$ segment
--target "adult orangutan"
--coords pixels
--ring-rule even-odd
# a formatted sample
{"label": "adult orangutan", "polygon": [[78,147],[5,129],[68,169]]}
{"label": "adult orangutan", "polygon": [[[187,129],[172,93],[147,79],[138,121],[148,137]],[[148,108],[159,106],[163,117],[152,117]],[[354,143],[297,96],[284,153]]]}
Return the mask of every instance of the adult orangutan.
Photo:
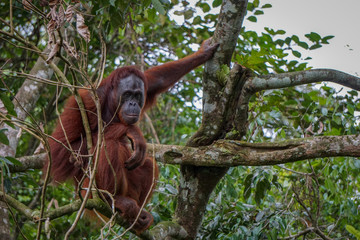
{"label": "adult orangutan", "polygon": [[[154,105],[157,95],[166,91],[176,83],[180,78],[193,69],[202,64],[212,57],[219,44],[211,44],[211,38],[203,42],[198,51],[182,59],[151,68],[143,73],[134,67],[124,67],[116,69],[105,79],[101,83],[97,90],[97,94],[100,100],[104,134],[97,172],[95,178],[97,188],[112,194],[112,198],[102,195],[110,202],[114,199],[114,206],[121,215],[131,223],[135,221],[142,205],[146,200],[146,196],[151,189],[152,179],[158,177],[158,171],[155,161],[146,155],[146,143],[141,131],[136,124],[144,111]],[[84,171],[88,163],[88,153],[85,138],[85,132],[79,108],[73,95],[68,101],[60,117],[60,121],[52,135],[57,141],[50,139],[50,145],[52,161],[51,173],[54,182],[61,182],[72,177],[77,185],[84,176]],[[80,90],[79,92],[84,104],[91,130],[93,145],[97,143],[98,118],[95,104],[88,90]],[[134,227],[137,232],[145,231],[152,223],[154,217],[143,209]],[[128,146],[129,138],[132,144],[132,149]],[[153,168],[155,168],[155,176],[153,176]]]}

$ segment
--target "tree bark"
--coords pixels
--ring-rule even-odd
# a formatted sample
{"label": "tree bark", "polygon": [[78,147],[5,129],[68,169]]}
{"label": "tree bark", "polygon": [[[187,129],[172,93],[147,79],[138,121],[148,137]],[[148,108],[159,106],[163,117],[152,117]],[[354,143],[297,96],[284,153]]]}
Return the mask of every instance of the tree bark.
{"label": "tree bark", "polygon": [[[281,164],[310,159],[318,158],[344,156],[351,157],[360,157],[360,135],[347,135],[345,136],[323,136],[300,139],[292,139],[279,142],[263,143],[251,143],[233,140],[219,140],[208,146],[197,147],[193,147],[173,145],[149,144],[147,147],[148,155],[155,156],[156,161],[168,164],[204,167],[212,167],[216,169],[240,166],[260,166]],[[18,158],[22,165],[15,165],[9,166],[10,172],[23,172],[29,169],[41,169],[45,163],[46,153]]]}
{"label": "tree bark", "polygon": [[[219,43],[220,45],[213,58],[205,64],[205,69],[203,79],[203,115],[201,127],[187,143],[188,146],[202,146],[211,144],[213,141],[223,137],[224,129],[228,127],[226,118],[229,116],[229,109],[237,104],[237,99],[243,84],[242,80],[244,75],[241,67],[236,66],[228,77],[224,74],[229,68],[232,54],[233,54],[246,12],[247,4],[248,0],[223,0],[221,8],[218,23],[213,38],[214,41]],[[184,227],[188,234],[187,239],[195,239],[203,218],[206,206],[211,193],[218,182],[224,175],[229,168],[217,168],[201,167],[186,165],[182,165],[180,169],[181,173],[179,192],[177,199],[176,220]],[[216,99],[214,96],[220,96]]]}

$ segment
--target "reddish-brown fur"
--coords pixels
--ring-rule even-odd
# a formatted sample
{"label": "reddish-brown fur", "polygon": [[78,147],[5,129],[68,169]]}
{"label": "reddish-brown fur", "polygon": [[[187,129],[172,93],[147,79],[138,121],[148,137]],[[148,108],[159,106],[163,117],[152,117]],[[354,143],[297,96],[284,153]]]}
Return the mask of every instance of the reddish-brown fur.
{"label": "reddish-brown fur", "polygon": [[[144,82],[145,98],[145,103],[142,109],[142,113],[155,103],[157,95],[167,90],[185,74],[211,58],[218,45],[211,45],[208,39],[196,53],[182,59],[151,68],[143,73],[134,67],[125,67],[114,70],[107,78],[103,80],[97,91],[100,100],[102,117],[104,124],[104,139],[100,154],[99,163],[96,175],[96,185],[98,189],[105,190],[113,195],[116,208],[125,219],[132,223],[136,218],[142,204],[147,201],[146,196],[149,191],[154,191],[151,187],[153,179],[158,179],[158,170],[155,161],[146,155],[146,142],[138,126],[125,124],[119,116],[119,104],[118,87],[121,80],[131,75],[135,75]],[[88,161],[84,127],[78,106],[73,95],[68,101],[60,117],[60,121],[52,135],[57,141],[49,139],[52,159],[51,174],[54,182],[61,182],[72,177],[76,184],[84,177],[84,170],[87,166]],[[97,143],[98,118],[95,104],[91,97],[90,92],[85,90],[80,90],[79,92],[84,104],[92,133],[93,145]],[[150,226],[153,220],[152,215],[143,210],[135,226],[136,232],[141,232]],[[129,170],[125,167],[126,161],[136,161],[135,169]],[[134,152],[129,147],[129,138],[133,144]],[[104,194],[109,203],[112,199]]]}

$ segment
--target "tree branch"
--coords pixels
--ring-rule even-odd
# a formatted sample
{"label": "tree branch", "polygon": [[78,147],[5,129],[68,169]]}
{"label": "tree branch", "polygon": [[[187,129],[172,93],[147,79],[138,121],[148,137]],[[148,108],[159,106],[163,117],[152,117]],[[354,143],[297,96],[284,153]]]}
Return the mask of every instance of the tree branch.
{"label": "tree branch", "polygon": [[313,69],[305,71],[284,73],[278,74],[272,74],[265,76],[254,77],[251,81],[248,81],[246,85],[251,88],[256,92],[263,90],[276,89],[306,84],[319,82],[323,82],[327,81],[336,83],[360,91],[360,78],[337,70],[329,69]]}
{"label": "tree branch", "polygon": [[[231,112],[237,105],[237,100],[244,82],[244,72],[242,66],[236,65],[230,70],[230,64],[233,52],[235,48],[247,9],[248,0],[223,0],[217,24],[212,40],[220,44],[218,49],[213,58],[205,63],[205,68],[203,76],[203,100],[202,123],[200,129],[187,141],[187,146],[197,147],[198,146],[206,146],[212,144],[215,140],[223,138],[228,130],[229,123],[233,122],[227,118],[233,119]],[[177,204],[175,212],[175,217],[180,225],[182,225],[189,235],[188,239],[195,239],[203,218],[210,195],[218,182],[227,173],[227,168],[208,168],[186,165],[182,165],[180,169],[181,173],[180,179],[179,192],[177,198]]]}
{"label": "tree branch", "polygon": [[[317,158],[343,156],[356,157],[360,157],[360,135],[347,135],[345,136],[324,136],[300,139],[293,139],[280,142],[264,143],[249,143],[241,141],[229,140],[220,140],[209,146],[197,147],[192,147],[172,145],[148,144],[148,154],[152,155],[155,150],[155,160],[161,162],[168,164],[177,164],[198,166],[219,167],[246,166],[257,166],[283,164],[285,163]],[[11,172],[17,172],[24,171],[28,169],[41,169],[44,163],[46,154],[39,154],[32,156],[22,157],[18,159],[24,165],[18,166],[9,166]]]}
{"label": "tree branch", "polygon": [[200,166],[226,167],[237,166],[252,166],[273,165],[280,164],[308,159],[327,157],[345,156],[356,157],[360,156],[360,135],[349,135],[345,136],[326,136],[310,138],[289,140],[281,142],[267,143],[251,143],[229,140],[220,140],[209,146],[196,148],[176,146],[167,146],[155,145],[155,156],[157,161],[172,164],[180,164]]}
{"label": "tree branch", "polygon": [[[0,201],[6,202],[24,216],[28,219],[32,221],[36,221],[40,220],[40,210],[34,210],[30,208],[11,196],[0,191]],[[43,217],[41,218],[51,220],[67,215],[71,214],[79,210],[81,206],[82,202],[80,199],[78,199],[69,204],[62,206],[61,207],[44,212]],[[98,198],[96,199],[90,199],[86,201],[85,207],[90,210],[95,209],[103,214],[108,217],[111,217],[112,213],[111,209],[105,202]],[[120,216],[116,216],[115,221],[120,225],[128,225]]]}
{"label": "tree branch", "polygon": [[[0,191],[0,201],[4,201],[6,202],[29,220],[35,221],[39,220],[40,216],[39,210],[34,210],[25,205],[11,196]],[[44,214],[43,218],[49,218],[50,220],[58,218],[62,216],[70,214],[78,210],[81,204],[81,200],[75,200],[75,201],[67,205],[54,209],[48,211]],[[110,214],[111,216],[111,211],[105,203],[99,199],[92,199],[87,201],[86,206],[89,209],[96,209],[100,211],[105,215]],[[123,220],[121,223],[123,224]]]}
{"label": "tree branch", "polygon": [[306,230],[300,232],[295,235],[287,236],[289,237],[282,238],[282,240],[288,240],[295,239],[301,236],[304,236],[309,233],[313,231],[314,231],[315,228],[313,227],[312,227],[305,229]]}
{"label": "tree branch", "polygon": [[144,232],[139,236],[143,239],[151,239],[155,240],[168,239],[185,239],[188,235],[184,228],[180,225],[174,222],[166,221],[158,223],[156,226],[154,226],[150,231],[146,231]]}

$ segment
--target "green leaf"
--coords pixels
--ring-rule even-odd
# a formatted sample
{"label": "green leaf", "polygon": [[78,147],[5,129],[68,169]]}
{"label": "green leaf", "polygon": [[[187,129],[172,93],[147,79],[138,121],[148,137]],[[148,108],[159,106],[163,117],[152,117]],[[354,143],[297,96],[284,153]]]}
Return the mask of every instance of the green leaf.
{"label": "green leaf", "polygon": [[257,65],[263,63],[265,60],[260,57],[255,56],[250,58],[249,59],[247,63],[251,66]]}
{"label": "green leaf", "polygon": [[293,99],[290,99],[288,100],[283,104],[287,106],[290,105],[297,105],[298,102],[297,101]]}
{"label": "green leaf", "polygon": [[328,178],[325,180],[325,185],[327,189],[329,189],[332,193],[336,193],[336,188],[334,182]]}
{"label": "green leaf", "polygon": [[265,186],[261,183],[263,182],[261,181],[256,184],[255,193],[255,201],[257,205],[260,205],[262,198],[263,200],[265,190]]}
{"label": "green leaf", "polygon": [[226,195],[231,197],[233,198],[237,197],[237,192],[232,184],[227,184],[226,187]]}
{"label": "green leaf", "polygon": [[292,39],[295,43],[299,43],[299,41],[300,41],[298,36],[294,35],[291,37]]}
{"label": "green leaf", "polygon": [[245,199],[248,199],[250,197],[251,191],[251,186],[252,182],[253,174],[249,174],[245,179],[244,184],[244,191],[243,195]]}
{"label": "green leaf", "polygon": [[358,96],[358,91],[354,90],[351,90],[346,92],[349,92],[347,93],[353,96]]}
{"label": "green leaf", "polygon": [[307,64],[306,62],[304,63],[302,63],[297,66],[296,70],[300,71],[305,69]]}
{"label": "green leaf", "polygon": [[309,34],[305,34],[305,35],[309,40],[313,42],[317,42],[321,40],[321,37],[318,33],[312,32]]}
{"label": "green leaf", "polygon": [[212,4],[213,8],[215,8],[221,5],[222,4],[222,0],[215,0],[215,2],[214,0]]}
{"label": "green leaf", "polygon": [[284,30],[278,30],[278,32],[277,30],[275,34],[278,35],[283,35],[287,32]]}
{"label": "green leaf", "polygon": [[265,8],[272,8],[272,5],[270,4],[266,4],[261,7],[262,8],[264,9]]}
{"label": "green leaf", "polygon": [[152,23],[156,23],[156,10],[153,8],[149,8],[151,9],[147,9],[146,13],[147,11],[148,20]]}
{"label": "green leaf", "polygon": [[327,36],[321,39],[321,43],[325,44],[329,44],[328,40],[329,40],[335,37],[332,35],[328,35],[330,36]]}
{"label": "green leaf", "polygon": [[192,22],[193,25],[197,25],[201,23],[201,17],[200,16],[196,16],[193,20],[193,24]]}
{"label": "green leaf", "polygon": [[152,3],[157,12],[158,12],[163,15],[167,14],[166,13],[166,12],[163,6],[159,0],[152,0]]}
{"label": "green leaf", "polygon": [[260,211],[256,216],[255,220],[256,222],[260,222],[263,218],[264,217],[266,212],[264,211]]}
{"label": "green leaf", "polygon": [[194,11],[190,9],[184,12],[184,18],[187,20],[193,17],[194,13]]}
{"label": "green leaf", "polygon": [[316,44],[312,46],[308,49],[311,50],[317,49],[323,47],[319,44]]}
{"label": "green leaf", "polygon": [[348,103],[347,106],[347,108],[350,114],[353,115],[354,115],[355,108],[354,105]]}
{"label": "green leaf", "polygon": [[2,93],[0,94],[0,98],[3,103],[9,114],[13,116],[17,116],[17,115],[14,109],[14,106],[11,100],[10,99],[6,94]]}
{"label": "green leaf", "polygon": [[254,14],[255,15],[263,15],[264,13],[264,12],[260,10],[256,10]]}
{"label": "green leaf", "polygon": [[303,42],[299,41],[298,43],[297,41],[298,46],[303,47],[301,48],[308,49],[309,48],[308,44],[305,42]]}
{"label": "green leaf", "polygon": [[280,39],[278,39],[274,42],[281,47],[284,45],[285,41]]}
{"label": "green leaf", "polygon": [[328,109],[326,107],[322,107],[324,108],[321,108],[321,112],[323,116],[327,116],[328,113]]}
{"label": "green leaf", "polygon": [[4,165],[5,169],[5,173],[6,172],[8,177],[10,177],[10,171],[8,165],[11,165],[11,161],[10,163],[6,158],[0,156],[0,170],[2,170]]}
{"label": "green leaf", "polygon": [[4,158],[6,158],[12,165],[20,166],[23,165],[22,162],[21,162],[18,160],[12,157],[8,156]]}
{"label": "green leaf", "polygon": [[178,194],[178,190],[171,185],[170,184],[166,184],[165,189],[166,187],[166,190],[170,192],[170,193],[174,195]]}
{"label": "green leaf", "polygon": [[115,29],[121,27],[124,23],[124,15],[123,17],[122,12],[118,11],[118,9],[114,7],[110,7],[109,9],[109,13],[111,17],[111,24]]}
{"label": "green leaf", "polygon": [[347,231],[352,234],[358,239],[356,240],[360,240],[360,231],[355,229],[354,227],[350,225],[347,225],[345,226]]}
{"label": "green leaf", "polygon": [[292,51],[292,53],[295,57],[300,58],[301,57],[301,53],[297,51]]}
{"label": "green leaf", "polygon": [[115,7],[116,5],[116,0],[111,0],[109,1],[110,5]]}
{"label": "green leaf", "polygon": [[202,3],[201,2],[200,7],[204,13],[211,11],[210,10],[210,6],[206,3]]}
{"label": "green leaf", "polygon": [[290,44],[292,40],[290,37],[288,37],[285,39],[285,43],[288,45],[290,45]]}
{"label": "green leaf", "polygon": [[8,129],[1,129],[0,132],[0,142],[6,145],[9,145],[9,141],[5,133],[4,132]]}
{"label": "green leaf", "polygon": [[269,34],[274,35],[275,31],[273,29],[266,27],[263,28],[269,33]]}
{"label": "green leaf", "polygon": [[255,8],[253,3],[249,2],[247,6],[247,10],[249,11],[253,11]]}
{"label": "green leaf", "polygon": [[249,21],[253,22],[257,22],[257,18],[255,16],[251,16],[247,18]]}
{"label": "green leaf", "polygon": [[183,11],[174,11],[174,14],[178,16],[182,16],[183,15]]}
{"label": "green leaf", "polygon": [[8,161],[7,157],[4,157],[0,156],[0,161],[6,165],[13,165],[13,164],[9,159]]}

